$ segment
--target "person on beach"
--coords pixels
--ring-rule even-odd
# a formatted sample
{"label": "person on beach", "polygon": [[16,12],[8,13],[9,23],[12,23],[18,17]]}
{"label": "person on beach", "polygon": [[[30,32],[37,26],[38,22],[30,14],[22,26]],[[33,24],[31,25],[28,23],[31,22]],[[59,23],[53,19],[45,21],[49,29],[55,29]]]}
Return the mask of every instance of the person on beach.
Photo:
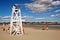
{"label": "person on beach", "polygon": [[48,23],[46,23],[45,29],[48,30]]}
{"label": "person on beach", "polygon": [[42,30],[48,30],[48,23],[46,23],[43,27],[42,25]]}

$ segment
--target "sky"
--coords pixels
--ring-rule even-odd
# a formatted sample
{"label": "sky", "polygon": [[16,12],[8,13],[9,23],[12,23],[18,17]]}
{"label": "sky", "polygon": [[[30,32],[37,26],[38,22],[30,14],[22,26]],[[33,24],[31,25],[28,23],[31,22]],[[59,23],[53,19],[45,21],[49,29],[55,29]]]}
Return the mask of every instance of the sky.
{"label": "sky", "polygon": [[12,16],[12,6],[15,4],[23,4],[19,6],[19,7],[21,11],[22,21],[25,22],[60,22],[60,0],[0,0],[0,22],[10,22],[11,14]]}

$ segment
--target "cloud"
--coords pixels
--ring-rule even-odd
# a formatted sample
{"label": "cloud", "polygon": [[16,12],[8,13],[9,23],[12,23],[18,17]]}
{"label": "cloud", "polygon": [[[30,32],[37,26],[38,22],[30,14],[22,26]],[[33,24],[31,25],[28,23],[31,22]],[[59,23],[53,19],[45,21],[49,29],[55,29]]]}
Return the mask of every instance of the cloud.
{"label": "cloud", "polygon": [[54,17],[56,15],[51,15],[51,17]]}
{"label": "cloud", "polygon": [[2,16],[2,21],[5,22],[9,22],[11,17],[12,16],[4,16],[3,18]]}
{"label": "cloud", "polygon": [[47,20],[49,18],[34,18],[37,20]]}
{"label": "cloud", "polygon": [[60,5],[60,1],[54,1],[50,4],[57,6],[55,5]]}
{"label": "cloud", "polygon": [[54,14],[56,15],[51,15],[51,17],[55,17],[60,16],[60,14]]}
{"label": "cloud", "polygon": [[56,10],[55,12],[60,12],[60,10]]}
{"label": "cloud", "polygon": [[27,4],[26,7],[27,7],[33,11],[34,12],[40,12],[45,11],[50,9],[52,8],[48,6],[50,5],[42,4],[35,4],[31,3],[33,4]]}
{"label": "cloud", "polygon": [[[60,16],[60,14],[55,14],[51,15],[51,17],[53,17]],[[54,11],[56,12],[60,12],[60,8],[59,10]]]}
{"label": "cloud", "polygon": [[56,14],[56,16],[60,16],[60,14]]}
{"label": "cloud", "polygon": [[32,21],[31,19],[33,19],[33,16],[23,16],[22,19],[23,22]]}
{"label": "cloud", "polygon": [[1,19],[3,17],[1,16],[0,16]]}
{"label": "cloud", "polygon": [[3,21],[6,21],[11,19],[3,19]]}
{"label": "cloud", "polygon": [[52,0],[36,0],[36,2],[40,1],[38,2],[48,3],[52,2]]}
{"label": "cloud", "polygon": [[4,16],[3,19],[10,19],[12,17],[10,16]]}
{"label": "cloud", "polygon": [[27,20],[24,19],[21,21],[25,22]]}
{"label": "cloud", "polygon": [[2,16],[0,16],[0,23],[2,19]]}
{"label": "cloud", "polygon": [[33,17],[31,16],[23,16],[22,19],[31,19]]}
{"label": "cloud", "polygon": [[60,5],[60,1],[47,0],[35,0],[34,2],[27,4],[24,5],[31,10],[33,11],[31,12],[41,12],[46,11],[52,9],[52,6],[55,6]]}
{"label": "cloud", "polygon": [[45,21],[50,22],[48,21],[52,22],[57,21],[57,18],[52,17],[49,17],[45,18],[36,18],[37,21],[40,21],[45,22],[43,21],[47,22]]}

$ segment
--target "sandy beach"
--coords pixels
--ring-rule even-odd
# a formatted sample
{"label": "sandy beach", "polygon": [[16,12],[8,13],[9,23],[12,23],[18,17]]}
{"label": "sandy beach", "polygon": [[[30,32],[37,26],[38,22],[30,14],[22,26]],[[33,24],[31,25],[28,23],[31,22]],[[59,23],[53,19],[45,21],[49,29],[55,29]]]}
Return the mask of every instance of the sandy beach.
{"label": "sandy beach", "polygon": [[[33,27],[24,27],[24,32],[26,33],[22,35],[18,35],[10,36],[8,32],[4,31],[3,32],[1,28],[2,26],[1,24],[0,27],[0,40],[60,40],[60,29],[56,28],[50,28],[47,30],[41,30],[41,28],[38,29],[37,27],[37,29]],[[8,26],[8,25],[7,24],[7,26]],[[7,27],[6,26],[6,28],[7,28]]]}

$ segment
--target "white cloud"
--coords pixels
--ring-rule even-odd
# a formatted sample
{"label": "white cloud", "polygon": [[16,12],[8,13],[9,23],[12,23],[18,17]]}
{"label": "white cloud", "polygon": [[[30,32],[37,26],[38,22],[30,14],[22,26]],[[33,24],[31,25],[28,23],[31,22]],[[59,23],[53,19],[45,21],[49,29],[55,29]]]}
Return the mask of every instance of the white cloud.
{"label": "white cloud", "polygon": [[60,16],[60,14],[56,14],[56,16]]}
{"label": "white cloud", "polygon": [[41,20],[47,20],[49,18],[36,18],[34,19]]}
{"label": "white cloud", "polygon": [[27,7],[33,11],[36,12],[40,12],[45,11],[49,9],[51,9],[51,7],[47,7],[50,5],[42,4],[35,4],[31,3],[33,4],[27,4],[27,6],[25,7]]}
{"label": "white cloud", "polygon": [[12,16],[4,16],[3,18],[2,16],[2,21],[5,22],[9,22],[11,17]]}
{"label": "white cloud", "polygon": [[37,1],[46,3],[45,2],[47,3],[48,1],[48,3],[53,1],[52,0],[35,0]]}
{"label": "white cloud", "polygon": [[10,16],[4,16],[3,19],[10,19],[12,17]]}
{"label": "white cloud", "polygon": [[33,16],[23,16],[22,19],[23,23],[24,22],[28,21],[33,18]]}
{"label": "white cloud", "polygon": [[25,22],[27,20],[24,19],[21,21]]}
{"label": "white cloud", "polygon": [[60,5],[60,1],[54,1],[50,4],[57,6],[55,5]]}
{"label": "white cloud", "polygon": [[55,12],[60,12],[60,10],[56,10]]}
{"label": "white cloud", "polygon": [[56,20],[57,19],[52,17],[48,17],[46,18],[36,18],[36,20],[41,21],[46,21],[44,22],[48,21],[52,21],[53,22],[52,20]]}
{"label": "white cloud", "polygon": [[60,14],[54,14],[56,15],[51,15],[51,17],[53,17],[60,16]]}
{"label": "white cloud", "polygon": [[3,17],[1,16],[0,16],[1,19]]}
{"label": "white cloud", "polygon": [[56,15],[51,15],[51,17],[54,17]]}
{"label": "white cloud", "polygon": [[3,19],[3,21],[6,21],[10,19],[8,19]]}
{"label": "white cloud", "polygon": [[31,19],[33,17],[31,16],[23,16],[22,19]]}
{"label": "white cloud", "polygon": [[34,1],[34,2],[29,4],[25,4],[26,7],[30,9],[34,12],[41,12],[46,11],[53,8],[52,7],[52,6],[59,5],[60,5],[60,1],[47,0],[38,0]]}
{"label": "white cloud", "polygon": [[[55,14],[51,15],[51,17],[53,17],[60,16],[60,14]],[[55,12],[60,12],[60,10],[56,10]]]}

